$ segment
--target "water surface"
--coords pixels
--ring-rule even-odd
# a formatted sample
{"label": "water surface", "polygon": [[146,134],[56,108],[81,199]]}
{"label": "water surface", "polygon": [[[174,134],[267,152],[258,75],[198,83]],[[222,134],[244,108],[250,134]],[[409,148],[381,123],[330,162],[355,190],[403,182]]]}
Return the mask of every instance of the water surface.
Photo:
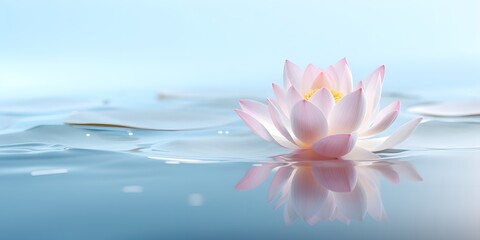
{"label": "water surface", "polygon": [[[358,161],[321,160],[301,157],[256,137],[233,113],[238,97],[190,96],[159,98],[139,95],[132,101],[127,101],[118,96],[94,99],[70,98],[33,99],[3,103],[0,121],[0,192],[0,237],[4,239],[245,239],[277,238],[288,239],[479,239],[480,205],[479,153],[480,147],[478,117],[460,118],[427,117],[412,137],[394,150],[378,153],[379,159],[365,159]],[[390,93],[383,97],[384,103],[401,98],[404,110],[396,122],[397,127],[416,115],[405,110],[409,107],[430,101],[419,96]]]}

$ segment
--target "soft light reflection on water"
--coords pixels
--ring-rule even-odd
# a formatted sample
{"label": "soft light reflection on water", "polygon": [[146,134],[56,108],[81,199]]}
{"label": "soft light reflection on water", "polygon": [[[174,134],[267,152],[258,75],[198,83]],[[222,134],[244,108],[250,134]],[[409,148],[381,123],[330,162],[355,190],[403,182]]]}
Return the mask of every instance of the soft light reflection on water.
{"label": "soft light reflection on water", "polygon": [[[85,0],[81,1],[33,0],[0,0],[0,239],[461,239],[480,239],[480,118],[477,113],[480,88],[479,1],[464,0],[342,1],[151,1]],[[364,159],[360,162],[326,161],[314,164],[253,135],[233,113],[239,98],[271,95],[270,83],[281,79],[281,67],[286,57],[305,66],[308,62],[322,67],[342,57],[349,57],[357,81],[379,64],[388,66],[383,103],[400,99],[403,105],[401,113],[391,130],[422,112],[430,115],[413,136],[396,149],[382,152],[379,159]],[[448,102],[450,116],[437,116],[448,111],[434,103]],[[239,186],[248,187],[248,191],[238,191]]]}
{"label": "soft light reflection on water", "polygon": [[[169,131],[126,128],[115,125],[143,124],[142,115],[137,115],[139,122],[134,119],[110,118],[111,106],[115,106],[116,111],[132,109],[133,103],[126,105],[114,98],[109,99],[111,105],[106,106],[100,103],[83,110],[97,113],[92,125],[67,125],[63,122],[71,119],[70,112],[77,111],[78,101],[71,107],[60,99],[52,101],[49,108],[56,111],[42,113],[36,109],[30,115],[27,107],[21,113],[4,111],[3,116],[13,119],[0,133],[1,218],[0,225],[2,238],[73,239],[103,239],[216,238],[220,236],[234,239],[257,238],[328,238],[349,239],[361,237],[367,239],[477,239],[480,233],[475,226],[480,222],[480,188],[477,170],[480,166],[477,123],[479,117],[461,118],[428,118],[411,138],[396,149],[380,153],[378,159],[320,161],[300,155],[257,138],[233,113],[238,97],[227,98],[217,97],[200,97],[165,99],[137,99],[146,117],[158,114],[175,114],[194,108],[198,110],[193,116],[215,116],[206,125],[192,117],[179,122],[174,119],[163,119]],[[383,101],[390,102],[392,98],[404,101],[404,109],[427,100],[421,97],[387,94]],[[403,110],[396,124],[401,124],[414,115]],[[245,189],[250,191],[237,191],[235,187]],[[164,128],[161,123],[154,128]]]}

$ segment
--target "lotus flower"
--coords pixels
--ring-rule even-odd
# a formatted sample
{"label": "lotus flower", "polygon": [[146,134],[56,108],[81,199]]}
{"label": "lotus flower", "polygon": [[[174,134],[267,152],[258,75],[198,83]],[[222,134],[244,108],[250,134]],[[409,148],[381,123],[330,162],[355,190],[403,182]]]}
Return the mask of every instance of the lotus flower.
{"label": "lotus flower", "polygon": [[[299,150],[290,154],[275,157],[277,161],[250,168],[236,187],[239,190],[249,190],[255,188],[267,179],[270,172],[275,171],[269,190],[269,200],[272,201],[278,197],[276,208],[284,204],[284,219],[289,224],[299,218],[313,225],[319,221],[332,221],[336,219],[348,224],[351,220],[363,220],[368,213],[374,220],[382,221],[386,220],[386,214],[380,194],[380,176],[384,177],[392,183],[399,183],[401,175],[417,182],[423,180],[413,166],[408,162],[396,160],[370,161],[353,161],[351,160],[364,159],[364,155],[349,154],[354,158],[334,159],[323,158],[311,150]],[[370,157],[379,159],[378,155],[372,154]]]}
{"label": "lotus flower", "polygon": [[331,157],[339,157],[348,153],[356,146],[372,151],[380,151],[395,146],[410,136],[420,122],[421,118],[408,122],[387,138],[370,138],[386,129],[396,120],[400,110],[400,101],[395,102],[381,109],[379,105],[384,77],[384,66],[379,67],[365,80],[353,87],[351,71],[345,58],[324,70],[317,68],[310,64],[304,70],[287,60],[284,69],[284,88],[272,83],[275,98],[267,100],[267,104],[251,100],[240,100],[241,109],[234,110],[255,134],[264,139],[273,142],[290,149],[312,149],[321,155]]}

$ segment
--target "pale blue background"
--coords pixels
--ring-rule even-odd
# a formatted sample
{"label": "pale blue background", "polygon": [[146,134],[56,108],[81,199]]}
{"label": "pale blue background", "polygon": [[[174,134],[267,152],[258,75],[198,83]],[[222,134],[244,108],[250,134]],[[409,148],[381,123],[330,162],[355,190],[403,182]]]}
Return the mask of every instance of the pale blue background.
{"label": "pale blue background", "polygon": [[[413,92],[436,96],[448,101],[464,96],[480,96],[480,0],[338,1],[223,1],[71,0],[0,0],[0,103],[17,97],[70,95],[91,97],[103,91],[140,91],[148,98],[161,91],[225,94],[257,93],[268,91],[271,82],[281,82],[283,62],[287,58],[304,66],[310,62],[324,67],[345,56],[349,59],[356,79],[360,79],[382,63],[387,65],[386,91]],[[195,237],[214,239],[219,236],[274,239],[286,238],[307,239],[359,238],[374,239],[479,239],[480,190],[478,150],[425,152],[423,156],[403,159],[415,165],[425,181],[417,183],[402,180],[402,185],[382,184],[382,195],[389,219],[387,223],[376,222],[370,219],[347,226],[338,222],[319,223],[312,228],[302,221],[291,227],[285,227],[281,209],[275,211],[267,201],[268,182],[249,192],[235,191],[234,186],[250,167],[251,163],[199,164],[170,165],[136,156],[107,151],[74,150],[58,151],[70,141],[85,141],[86,135],[75,136],[66,143],[50,144],[59,133],[40,132],[45,141],[33,142],[26,132],[17,133],[23,144],[4,143],[2,147],[0,203],[0,239],[28,238],[43,239],[143,239]],[[245,126],[238,133],[228,125],[199,131],[177,131],[159,132],[159,145],[173,146],[198,140],[198,136],[234,137],[248,130]],[[63,115],[21,115],[15,127],[63,123]],[[122,142],[128,131],[101,128],[80,130]],[[29,172],[39,169],[68,169],[70,173],[32,178]],[[205,195],[205,207],[191,208],[186,201],[190,193],[200,193]],[[125,194],[120,190],[127,185],[142,185],[146,190],[141,194]],[[444,132],[456,140],[464,131],[460,123],[458,136],[451,128]],[[140,108],[143,99],[124,97],[133,106]],[[402,124],[414,116],[402,114],[397,124]],[[131,130],[135,133],[131,138],[151,136],[139,134],[140,130]],[[228,130],[231,134],[219,135],[218,130]],[[418,98],[402,103],[421,102]],[[61,129],[71,129],[62,124]]]}
{"label": "pale blue background", "polygon": [[453,87],[466,84],[478,86],[480,75],[478,68],[480,61],[480,2],[472,0],[428,1],[409,0],[405,1],[210,1],[88,0],[77,1],[58,0],[0,0],[0,98],[25,94],[47,95],[64,94],[87,94],[92,91],[108,90],[148,89],[154,91],[224,92],[268,90],[272,81],[281,82],[283,61],[287,58],[302,65],[309,63],[325,66],[347,56],[354,72],[354,77],[359,80],[382,63],[387,65],[387,90],[406,85],[410,89],[427,90],[438,85]]}

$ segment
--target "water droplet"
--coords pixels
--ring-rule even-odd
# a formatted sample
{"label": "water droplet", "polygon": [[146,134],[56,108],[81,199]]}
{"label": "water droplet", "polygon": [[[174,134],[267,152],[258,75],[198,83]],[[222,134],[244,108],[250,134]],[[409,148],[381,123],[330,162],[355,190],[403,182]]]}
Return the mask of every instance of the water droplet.
{"label": "water droplet", "polygon": [[88,137],[90,137],[92,135],[89,133],[84,134]]}
{"label": "water droplet", "polygon": [[223,134],[223,131],[220,130],[216,133],[220,134]]}
{"label": "water droplet", "polygon": [[225,134],[229,134],[229,131],[225,131]]}

